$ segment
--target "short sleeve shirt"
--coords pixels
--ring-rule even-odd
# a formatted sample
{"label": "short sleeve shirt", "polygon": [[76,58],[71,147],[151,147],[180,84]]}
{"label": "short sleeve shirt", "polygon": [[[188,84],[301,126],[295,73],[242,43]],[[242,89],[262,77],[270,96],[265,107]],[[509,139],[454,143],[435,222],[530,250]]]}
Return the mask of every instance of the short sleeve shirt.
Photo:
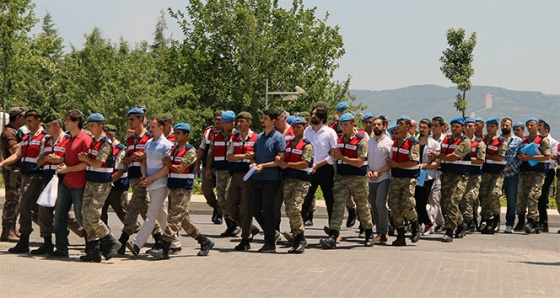
{"label": "short sleeve shirt", "polygon": [[[285,137],[275,129],[274,129],[267,135],[263,132],[258,135],[255,147],[255,163],[260,164],[270,162],[275,160],[276,156],[280,153],[285,152],[286,146]],[[270,168],[266,168],[260,173],[253,174],[252,178],[255,180],[260,180],[277,181],[281,180],[281,174],[278,167],[272,167]]]}

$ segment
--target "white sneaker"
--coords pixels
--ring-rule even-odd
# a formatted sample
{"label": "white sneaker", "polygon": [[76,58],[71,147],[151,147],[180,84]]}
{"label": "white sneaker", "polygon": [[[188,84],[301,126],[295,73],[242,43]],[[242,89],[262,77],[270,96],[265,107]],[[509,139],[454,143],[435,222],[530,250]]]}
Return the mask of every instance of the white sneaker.
{"label": "white sneaker", "polygon": [[505,228],[504,233],[512,233],[513,229],[513,227],[511,226],[506,226],[506,230]]}

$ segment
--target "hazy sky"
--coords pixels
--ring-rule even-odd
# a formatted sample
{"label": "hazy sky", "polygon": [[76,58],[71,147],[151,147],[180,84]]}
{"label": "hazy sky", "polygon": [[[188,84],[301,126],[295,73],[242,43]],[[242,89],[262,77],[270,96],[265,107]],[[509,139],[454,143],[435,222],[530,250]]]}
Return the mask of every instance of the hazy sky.
{"label": "hazy sky", "polygon": [[[340,66],[335,75],[335,79],[343,80],[350,75],[353,89],[383,90],[394,89],[411,85],[432,84],[447,86],[452,85],[439,70],[441,53],[447,46],[445,33],[450,28],[464,27],[468,34],[477,31],[477,45],[474,51],[474,62],[475,74],[472,80],[474,85],[486,85],[502,87],[513,90],[539,91],[550,94],[560,94],[560,0],[509,1],[482,1],[403,1],[399,0],[383,1],[316,0],[303,2],[306,7],[317,7],[316,16],[321,19],[329,12],[328,24],[340,26],[347,54],[339,61]],[[132,43],[152,39],[156,21],[162,8],[184,9],[188,0],[35,0],[37,17],[42,18],[47,10],[51,13],[61,36],[65,39],[65,45],[72,44],[80,49],[84,41],[83,35],[90,32],[94,26],[100,27],[105,37],[117,41],[121,37]],[[182,34],[174,20],[168,17],[168,34],[177,39],[182,38]],[[281,0],[281,5],[289,8],[291,1]]]}

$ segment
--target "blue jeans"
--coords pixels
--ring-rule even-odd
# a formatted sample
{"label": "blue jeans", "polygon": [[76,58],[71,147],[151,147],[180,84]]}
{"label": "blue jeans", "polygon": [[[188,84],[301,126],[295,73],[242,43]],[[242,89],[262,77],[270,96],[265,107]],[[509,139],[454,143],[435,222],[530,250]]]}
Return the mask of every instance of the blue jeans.
{"label": "blue jeans", "polygon": [[68,236],[67,221],[68,213],[72,205],[74,205],[74,210],[77,221],[83,226],[82,217],[82,205],[84,188],[71,188],[67,186],[61,181],[58,187],[58,195],[55,209],[54,226],[56,238],[56,249],[64,253],[68,254]]}
{"label": "blue jeans", "polygon": [[503,183],[503,188],[506,198],[507,203],[506,222],[506,226],[513,226],[515,219],[516,206],[518,191],[518,174],[513,175],[515,176],[509,177],[505,177]]}

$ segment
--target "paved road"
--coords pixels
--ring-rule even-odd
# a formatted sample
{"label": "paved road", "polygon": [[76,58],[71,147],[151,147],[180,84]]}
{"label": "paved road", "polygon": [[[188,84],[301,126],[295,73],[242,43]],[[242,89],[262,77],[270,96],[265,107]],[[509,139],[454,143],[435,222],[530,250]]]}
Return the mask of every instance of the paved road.
{"label": "paved road", "polygon": [[[82,240],[72,234],[69,241],[73,244],[68,260],[54,260],[28,255],[11,255],[4,252],[14,244],[0,242],[0,297],[56,297],[61,296],[106,297],[229,297],[233,296],[254,297],[304,297],[313,296],[334,297],[369,296],[400,297],[560,297],[560,234],[555,233],[535,235],[511,234],[487,235],[475,234],[448,244],[439,242],[439,234],[424,237],[415,245],[396,247],[377,245],[371,248],[362,247],[355,228],[342,230],[343,240],[336,250],[325,251],[319,248],[319,239],[325,236],[321,228],[327,221],[320,218],[307,232],[310,246],[303,255],[289,255],[287,243],[280,243],[277,254],[262,254],[255,251],[262,245],[262,233],[257,236],[251,252],[232,251],[238,239],[218,237],[225,227],[209,223],[209,215],[192,216],[203,232],[211,236],[217,245],[208,257],[197,257],[198,244],[185,234],[180,235],[184,250],[167,261],[156,261],[146,255],[134,259],[130,254],[97,264],[80,262],[78,258],[82,253]],[[118,236],[121,225],[114,214],[110,214],[110,225]],[[31,236],[32,245],[39,245],[41,240],[36,232]],[[287,220],[283,219],[282,228],[287,229]]]}

